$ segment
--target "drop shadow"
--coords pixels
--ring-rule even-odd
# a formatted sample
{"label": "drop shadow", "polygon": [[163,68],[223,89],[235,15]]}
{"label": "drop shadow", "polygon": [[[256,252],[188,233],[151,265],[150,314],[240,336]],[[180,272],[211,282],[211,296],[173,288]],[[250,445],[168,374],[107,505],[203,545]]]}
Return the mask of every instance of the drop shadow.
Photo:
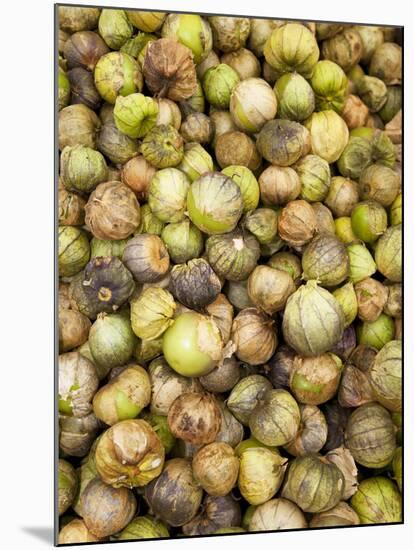
{"label": "drop shadow", "polygon": [[53,546],[54,542],[54,532],[53,527],[40,527],[34,526],[32,527],[22,527],[21,530],[26,533],[40,540],[48,543]]}

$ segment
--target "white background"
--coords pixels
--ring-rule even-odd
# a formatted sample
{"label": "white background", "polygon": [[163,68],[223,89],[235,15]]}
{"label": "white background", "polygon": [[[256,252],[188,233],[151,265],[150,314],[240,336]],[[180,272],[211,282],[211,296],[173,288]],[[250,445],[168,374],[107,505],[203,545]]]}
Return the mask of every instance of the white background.
{"label": "white background", "polygon": [[[0,315],[1,337],[0,366],[0,546],[6,550],[49,548],[52,544],[53,408],[53,4],[51,0],[6,0],[1,6],[0,63],[0,136],[1,142],[0,201],[1,244],[0,253]],[[130,543],[128,547],[142,550],[159,548],[188,549],[196,545],[200,548],[237,548],[243,550],[259,544],[262,549],[279,547],[318,549],[328,546],[336,550],[368,548],[377,550],[407,547],[414,540],[413,443],[413,343],[412,332],[414,295],[413,290],[413,250],[414,232],[412,211],[414,202],[413,139],[413,51],[414,25],[408,2],[389,0],[385,3],[356,0],[296,0],[280,2],[261,0],[212,0],[208,2],[144,0],[102,0],[101,5],[200,11],[246,15],[396,24],[405,24],[405,98],[406,147],[405,186],[406,224],[405,231],[406,271],[405,303],[406,307],[405,382],[406,406],[406,526],[379,527],[188,540]],[[102,549],[116,547],[101,544]]]}

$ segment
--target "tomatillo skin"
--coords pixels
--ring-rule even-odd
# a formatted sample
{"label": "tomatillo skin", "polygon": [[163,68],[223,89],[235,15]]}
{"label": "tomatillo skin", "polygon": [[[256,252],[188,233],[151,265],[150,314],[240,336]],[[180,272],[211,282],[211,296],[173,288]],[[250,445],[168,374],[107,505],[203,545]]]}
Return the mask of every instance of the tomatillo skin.
{"label": "tomatillo skin", "polygon": [[177,318],[172,326],[168,328],[163,337],[163,354],[168,363],[175,371],[184,376],[194,377],[195,376],[202,376],[212,371],[220,359],[223,345],[219,330],[214,321],[198,313],[184,313]]}

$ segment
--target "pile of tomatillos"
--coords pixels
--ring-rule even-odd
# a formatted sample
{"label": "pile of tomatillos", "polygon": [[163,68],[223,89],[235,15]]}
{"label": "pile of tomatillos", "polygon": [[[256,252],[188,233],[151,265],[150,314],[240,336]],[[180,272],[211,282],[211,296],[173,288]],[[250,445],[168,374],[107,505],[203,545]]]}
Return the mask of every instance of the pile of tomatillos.
{"label": "pile of tomatillos", "polygon": [[89,8],[59,7],[58,142],[60,156],[58,200],[59,328],[58,394],[60,452],[58,498],[61,543],[170,537],[396,522],[402,521],[402,450],[401,446],[402,362],[401,328],[402,298],[401,88],[402,56],[400,31],[394,28]]}

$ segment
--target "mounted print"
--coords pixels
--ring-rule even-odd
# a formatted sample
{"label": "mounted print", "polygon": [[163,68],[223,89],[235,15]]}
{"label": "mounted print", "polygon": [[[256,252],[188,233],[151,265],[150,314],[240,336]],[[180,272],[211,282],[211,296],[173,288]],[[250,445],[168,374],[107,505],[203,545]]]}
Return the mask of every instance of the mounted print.
{"label": "mounted print", "polygon": [[334,22],[283,20],[275,19],[57,4],[56,9],[56,224],[58,290],[56,304],[56,541],[58,545],[226,535],[268,532],[277,545],[277,531],[403,523],[402,307],[402,182],[403,28]]}

